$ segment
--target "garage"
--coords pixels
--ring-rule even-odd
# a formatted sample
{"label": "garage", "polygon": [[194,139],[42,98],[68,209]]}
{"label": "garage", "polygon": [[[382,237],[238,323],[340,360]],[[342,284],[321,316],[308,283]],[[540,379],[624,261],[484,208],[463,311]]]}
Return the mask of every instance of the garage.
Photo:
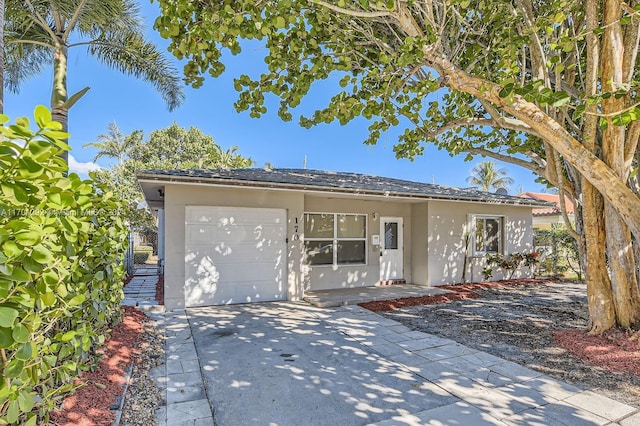
{"label": "garage", "polygon": [[188,307],[286,300],[287,296],[285,285],[286,233],[286,211],[282,209],[222,207],[204,206],[186,206],[185,217],[185,305]]}

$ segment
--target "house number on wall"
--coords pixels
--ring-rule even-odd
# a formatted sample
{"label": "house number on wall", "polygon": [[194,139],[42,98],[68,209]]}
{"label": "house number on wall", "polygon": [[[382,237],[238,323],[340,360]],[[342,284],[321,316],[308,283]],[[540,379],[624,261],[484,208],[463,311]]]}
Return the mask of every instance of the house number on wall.
{"label": "house number on wall", "polygon": [[297,241],[300,239],[299,232],[299,219],[297,216],[295,219],[294,230],[294,232],[292,238],[293,241]]}

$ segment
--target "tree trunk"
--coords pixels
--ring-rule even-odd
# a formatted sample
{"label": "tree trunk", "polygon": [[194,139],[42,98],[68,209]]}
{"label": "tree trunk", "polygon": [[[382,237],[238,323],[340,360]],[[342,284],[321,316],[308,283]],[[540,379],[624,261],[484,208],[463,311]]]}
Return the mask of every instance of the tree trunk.
{"label": "tree trunk", "polygon": [[[611,202],[606,202],[604,206],[607,248],[616,318],[616,324],[623,327],[629,327],[637,324],[640,318],[640,297],[635,269],[633,250],[630,232]],[[603,86],[604,91],[616,91],[617,85],[623,83],[623,73],[624,47],[621,23],[622,9],[618,0],[604,0],[603,5],[603,24],[604,30],[601,65]],[[604,161],[623,182],[627,181],[629,174],[629,168],[625,163],[625,149],[626,127],[614,125],[610,117],[626,109],[626,97],[612,96],[602,102],[602,111],[608,122],[602,133],[602,156]]]}
{"label": "tree trunk", "polygon": [[616,325],[627,328],[636,326],[640,321],[640,295],[635,268],[633,248],[630,232],[613,207],[606,203],[605,207],[606,227],[607,251],[611,273],[611,280],[613,299],[615,305]]}
{"label": "tree trunk", "polygon": [[589,327],[590,333],[599,334],[615,325],[615,311],[612,297],[611,284],[607,269],[605,257],[605,240],[603,210],[603,201],[601,196],[597,191],[587,180],[583,178],[582,186],[583,194],[583,207],[584,233],[586,245],[586,271],[587,293],[590,316],[590,323]]}
{"label": "tree trunk", "polygon": [[[66,79],[67,73],[67,48],[61,45],[54,50],[53,56],[53,86],[51,98],[51,102],[52,116],[53,120],[59,122],[62,126],[62,131],[68,132],[68,109],[66,106],[67,96],[67,83]],[[63,151],[60,155],[68,165],[68,151]]]}

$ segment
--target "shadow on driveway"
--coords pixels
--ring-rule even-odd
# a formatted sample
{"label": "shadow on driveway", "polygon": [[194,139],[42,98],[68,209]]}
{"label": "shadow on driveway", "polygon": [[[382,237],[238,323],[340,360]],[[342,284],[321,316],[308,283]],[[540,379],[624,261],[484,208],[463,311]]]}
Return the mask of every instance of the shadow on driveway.
{"label": "shadow on driveway", "polygon": [[192,331],[208,393],[218,425],[260,424],[353,425],[366,424],[455,403],[460,400],[420,377],[402,369],[400,365],[372,352],[325,321],[328,317],[319,309],[303,305],[280,303],[265,303],[254,305],[236,305],[229,307],[196,308],[189,310]]}

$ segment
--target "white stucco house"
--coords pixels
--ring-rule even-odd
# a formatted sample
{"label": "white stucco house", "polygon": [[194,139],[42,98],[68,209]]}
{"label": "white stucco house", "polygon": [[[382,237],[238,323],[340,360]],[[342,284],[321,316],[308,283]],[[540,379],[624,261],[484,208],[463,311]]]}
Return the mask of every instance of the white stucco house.
{"label": "white stucco house", "polygon": [[375,285],[402,282],[426,286],[461,282],[466,264],[465,281],[480,280],[484,255],[491,252],[508,253],[531,251],[533,242],[532,209],[546,204],[536,200],[367,175],[300,169],[239,169],[235,170],[151,170],[138,172],[137,177],[149,207],[159,209],[159,256],[164,265],[165,305],[170,310],[185,307],[281,300],[301,300],[306,291]]}

